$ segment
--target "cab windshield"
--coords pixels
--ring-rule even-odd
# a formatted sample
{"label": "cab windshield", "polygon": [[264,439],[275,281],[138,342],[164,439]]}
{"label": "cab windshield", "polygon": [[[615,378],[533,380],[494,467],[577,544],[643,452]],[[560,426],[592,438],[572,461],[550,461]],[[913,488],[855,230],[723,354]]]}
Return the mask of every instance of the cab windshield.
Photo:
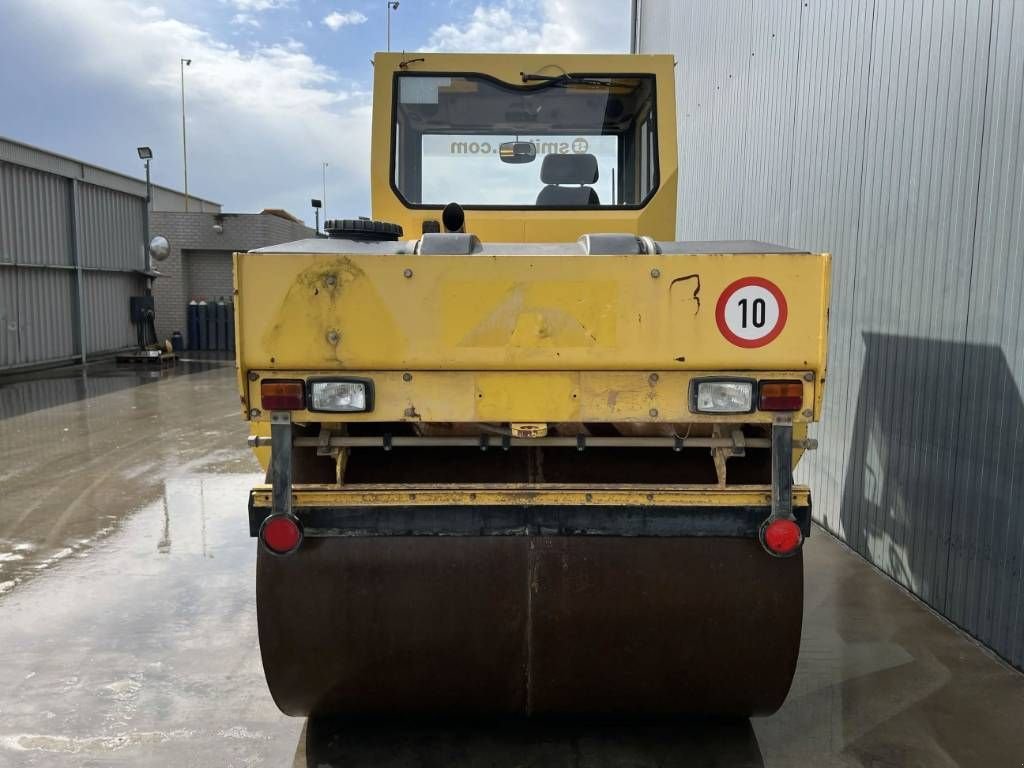
{"label": "cab windshield", "polygon": [[636,207],[644,204],[658,187],[654,76],[645,75],[616,76],[556,73],[552,75],[525,73],[523,86],[514,86],[483,75],[445,76],[408,73],[396,75],[393,138],[393,185],[400,198],[409,206],[437,207],[454,200],[465,207],[534,207],[543,208]]}

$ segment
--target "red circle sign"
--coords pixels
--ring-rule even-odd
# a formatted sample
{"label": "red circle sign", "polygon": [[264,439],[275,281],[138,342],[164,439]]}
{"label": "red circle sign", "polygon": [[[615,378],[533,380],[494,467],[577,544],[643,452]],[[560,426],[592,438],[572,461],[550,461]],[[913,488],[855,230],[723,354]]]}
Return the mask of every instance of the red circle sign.
{"label": "red circle sign", "polygon": [[763,278],[750,276],[736,280],[728,285],[719,297],[716,308],[716,322],[721,333],[731,343],[742,348],[755,348],[765,346],[779,336],[785,326],[788,314],[787,302],[781,290],[772,282]]}

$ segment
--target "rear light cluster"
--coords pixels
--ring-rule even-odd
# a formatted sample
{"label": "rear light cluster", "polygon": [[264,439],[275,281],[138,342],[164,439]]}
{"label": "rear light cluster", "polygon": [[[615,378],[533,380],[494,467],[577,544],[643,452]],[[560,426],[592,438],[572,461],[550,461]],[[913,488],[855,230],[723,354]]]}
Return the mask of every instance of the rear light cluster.
{"label": "rear light cluster", "polygon": [[716,378],[693,379],[690,389],[690,408],[694,413],[725,414],[750,413],[755,410],[766,411],[798,411],[803,405],[803,383],[796,380],[767,380],[758,382],[752,379]]}
{"label": "rear light cluster", "polygon": [[261,399],[263,409],[268,411],[275,410],[303,410],[305,406],[304,382],[300,380],[264,380],[261,384]]}
{"label": "rear light cluster", "polygon": [[373,389],[371,381],[360,379],[313,379],[308,382],[308,399],[307,395],[307,382],[300,380],[267,379],[262,381],[260,390],[262,407],[264,411],[282,411],[307,410],[317,412],[364,412],[372,410],[373,402]]}
{"label": "rear light cluster", "polygon": [[278,555],[286,555],[296,550],[302,542],[303,534],[301,523],[294,516],[286,514],[275,514],[265,518],[260,528],[259,537],[264,546],[272,553]]}
{"label": "rear light cluster", "polygon": [[759,398],[758,409],[764,411],[795,411],[801,409],[803,398],[803,384],[799,381],[762,381],[759,388]]}
{"label": "rear light cluster", "polygon": [[760,537],[763,547],[772,555],[778,557],[788,557],[796,553],[803,543],[803,534],[799,526],[793,519],[778,517],[767,520],[762,526],[760,532]]}

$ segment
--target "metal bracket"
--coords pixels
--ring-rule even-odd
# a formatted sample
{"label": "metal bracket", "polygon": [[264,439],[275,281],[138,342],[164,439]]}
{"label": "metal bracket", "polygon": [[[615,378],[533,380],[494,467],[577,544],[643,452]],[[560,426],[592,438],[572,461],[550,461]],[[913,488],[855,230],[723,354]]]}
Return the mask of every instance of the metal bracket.
{"label": "metal bracket", "polygon": [[779,416],[772,424],[771,447],[772,476],[771,517],[775,519],[780,518],[793,520],[793,476],[792,472],[793,426],[791,419]]}
{"label": "metal bracket", "polygon": [[337,449],[333,449],[330,445],[330,439],[333,433],[326,426],[322,426],[321,430],[318,437],[318,444],[316,454],[318,456],[332,456]]}
{"label": "metal bracket", "polygon": [[274,514],[291,515],[292,485],[292,422],[290,412],[273,411],[270,416],[271,430],[271,444],[270,477],[272,485],[272,510]]}
{"label": "metal bracket", "polygon": [[746,454],[746,439],[742,429],[733,429],[731,435],[733,442],[733,447],[730,455],[733,457],[744,457]]}

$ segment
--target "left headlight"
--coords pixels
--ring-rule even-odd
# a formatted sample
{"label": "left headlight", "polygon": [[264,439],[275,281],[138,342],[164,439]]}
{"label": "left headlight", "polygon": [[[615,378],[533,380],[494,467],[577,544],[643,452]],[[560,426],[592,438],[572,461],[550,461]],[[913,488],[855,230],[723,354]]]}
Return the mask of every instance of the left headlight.
{"label": "left headlight", "polygon": [[363,412],[372,410],[373,400],[373,391],[371,382],[364,380],[311,380],[309,384],[309,410],[313,411],[334,412]]}

